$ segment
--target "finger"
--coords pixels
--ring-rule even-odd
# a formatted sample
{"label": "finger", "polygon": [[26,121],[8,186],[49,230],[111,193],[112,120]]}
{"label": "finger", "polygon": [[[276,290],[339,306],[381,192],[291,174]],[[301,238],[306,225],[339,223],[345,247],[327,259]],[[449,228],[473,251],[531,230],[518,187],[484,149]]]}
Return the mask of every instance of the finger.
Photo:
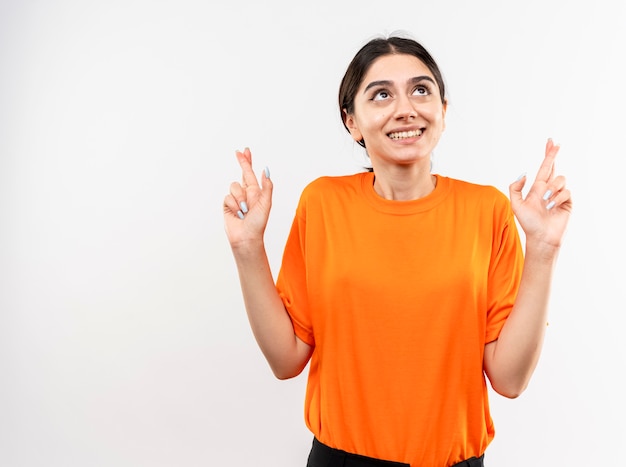
{"label": "finger", "polygon": [[258,182],[256,177],[253,171],[252,164],[252,160],[251,153],[249,148],[245,148],[243,152],[239,151],[236,151],[236,155],[239,163],[242,170],[242,181],[244,187],[251,186],[258,186]]}
{"label": "finger", "polygon": [[552,190],[555,194],[556,193],[564,189],[566,185],[566,178],[561,175],[556,177],[552,180],[548,186],[548,189]]}
{"label": "finger", "polygon": [[568,189],[563,189],[556,194],[548,203],[546,206],[546,209],[551,210],[551,209],[560,208],[570,211],[572,206],[571,194]]}
{"label": "finger", "polygon": [[523,196],[522,191],[525,185],[527,179],[525,174],[523,174],[514,182],[509,185],[509,191],[510,199],[513,204],[523,201]]}
{"label": "finger", "polygon": [[228,194],[224,200],[224,213],[230,213],[242,219],[244,218],[244,214],[239,208],[239,203],[232,194]]}
{"label": "finger", "polygon": [[554,162],[557,154],[560,148],[557,144],[556,146],[550,138],[546,144],[545,152],[545,156],[542,164],[539,169],[536,176],[536,181],[548,182],[553,175],[554,171]]}
{"label": "finger", "polygon": [[566,184],[566,180],[564,176],[557,176],[547,185],[546,190],[542,195],[542,199],[548,205],[554,204],[555,199],[565,188]]}
{"label": "finger", "polygon": [[237,207],[241,212],[242,214],[246,214],[248,211],[246,192],[244,188],[237,182],[232,182],[230,188],[230,193],[233,198],[236,202]]}
{"label": "finger", "polygon": [[271,205],[271,201],[273,190],[273,183],[271,179],[270,180],[270,175],[269,168],[265,167],[264,171],[263,171],[261,180],[262,188],[261,196],[265,199],[269,206]]}

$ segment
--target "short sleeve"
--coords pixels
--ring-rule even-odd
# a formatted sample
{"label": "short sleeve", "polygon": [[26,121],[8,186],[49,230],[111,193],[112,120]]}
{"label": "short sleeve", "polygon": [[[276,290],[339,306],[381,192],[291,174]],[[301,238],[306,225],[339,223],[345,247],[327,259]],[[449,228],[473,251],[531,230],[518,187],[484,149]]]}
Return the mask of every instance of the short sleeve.
{"label": "short sleeve", "polygon": [[282,262],[277,281],[277,290],[292,321],[295,334],[303,341],[311,346],[315,345],[308,298],[306,260],[306,212],[304,198],[301,198],[296,213],[286,244],[283,255]]}
{"label": "short sleeve", "polygon": [[489,343],[496,340],[514,305],[518,290],[524,261],[522,248],[515,220],[508,199],[502,195],[502,204],[494,216],[494,232],[492,254],[490,265],[488,283],[488,304],[485,343]]}

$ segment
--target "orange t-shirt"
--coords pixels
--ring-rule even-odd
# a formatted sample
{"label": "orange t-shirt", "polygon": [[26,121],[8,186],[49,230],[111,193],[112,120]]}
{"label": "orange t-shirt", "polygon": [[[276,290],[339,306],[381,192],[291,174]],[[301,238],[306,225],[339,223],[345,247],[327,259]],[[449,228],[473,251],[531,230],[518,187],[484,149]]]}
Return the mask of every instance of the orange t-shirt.
{"label": "orange t-shirt", "polygon": [[508,199],[497,189],[438,176],[435,191],[423,198],[411,201],[389,201],[378,196],[373,188],[374,173],[319,178],[307,186],[301,196],[276,285],[299,338],[313,346],[305,403],[305,420],[310,430],[324,444],[353,453],[425,467],[443,467],[483,453],[494,435],[483,368],[484,345],[496,339],[513,305],[518,288],[523,262],[521,243]]}

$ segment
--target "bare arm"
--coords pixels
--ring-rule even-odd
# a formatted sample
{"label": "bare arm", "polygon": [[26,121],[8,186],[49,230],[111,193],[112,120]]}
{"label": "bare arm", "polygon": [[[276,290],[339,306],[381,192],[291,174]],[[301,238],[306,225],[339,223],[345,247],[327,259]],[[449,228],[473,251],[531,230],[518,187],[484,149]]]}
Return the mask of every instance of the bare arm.
{"label": "bare arm", "polygon": [[263,242],[263,236],[270,212],[273,185],[267,172],[263,172],[260,187],[252,168],[250,152],[247,148],[244,152],[237,152],[237,158],[242,169],[242,183],[231,183],[230,192],[224,199],[224,219],[226,232],[237,267],[245,305],[251,328],[259,346],[276,377],[284,379],[298,375],[306,365],[313,349],[295,335],[291,320],[276,289]]}
{"label": "bare arm", "polygon": [[507,397],[517,397],[525,390],[537,365],[543,344],[547,320],[549,300],[552,279],[558,255],[571,210],[572,204],[570,192],[566,189],[564,176],[554,176],[554,161],[559,149],[550,139],[546,146],[546,156],[526,199],[522,198],[522,190],[526,180],[522,178],[510,186],[512,208],[526,235],[526,257],[518,294],[513,309],[502,330],[498,339],[485,346],[484,367],[494,390]]}

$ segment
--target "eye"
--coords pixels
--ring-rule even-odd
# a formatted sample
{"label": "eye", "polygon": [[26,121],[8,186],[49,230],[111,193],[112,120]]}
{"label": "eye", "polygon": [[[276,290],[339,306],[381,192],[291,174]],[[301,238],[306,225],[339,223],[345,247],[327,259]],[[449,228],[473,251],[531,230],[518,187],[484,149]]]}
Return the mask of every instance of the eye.
{"label": "eye", "polygon": [[372,100],[375,101],[382,101],[387,99],[390,97],[389,93],[385,90],[379,90],[373,95]]}
{"label": "eye", "polygon": [[418,85],[413,92],[413,95],[422,96],[426,96],[430,94],[430,90],[427,86],[423,85]]}

